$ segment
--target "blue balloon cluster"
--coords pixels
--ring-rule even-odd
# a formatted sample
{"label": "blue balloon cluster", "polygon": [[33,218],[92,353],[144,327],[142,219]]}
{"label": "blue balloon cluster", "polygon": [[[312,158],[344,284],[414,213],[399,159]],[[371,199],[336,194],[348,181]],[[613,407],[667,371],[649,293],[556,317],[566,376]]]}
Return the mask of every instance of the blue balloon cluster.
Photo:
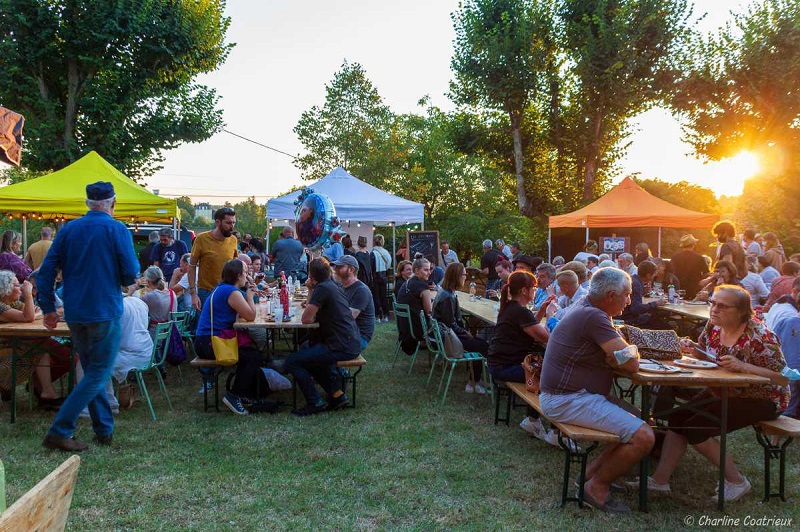
{"label": "blue balloon cluster", "polygon": [[325,246],[328,242],[340,240],[341,235],[339,230],[340,224],[336,215],[335,206],[328,196],[315,192],[310,188],[305,188],[294,204],[296,206],[295,227],[298,239],[303,245],[311,250],[315,250]]}

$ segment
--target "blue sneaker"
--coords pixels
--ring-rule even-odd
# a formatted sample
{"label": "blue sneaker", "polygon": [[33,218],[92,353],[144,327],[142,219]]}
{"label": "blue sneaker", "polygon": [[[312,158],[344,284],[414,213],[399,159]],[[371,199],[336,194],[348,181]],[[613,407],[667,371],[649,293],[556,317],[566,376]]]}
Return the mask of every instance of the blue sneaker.
{"label": "blue sneaker", "polygon": [[248,410],[244,406],[241,399],[227,392],[223,399],[223,403],[234,413],[238,415],[248,415]]}

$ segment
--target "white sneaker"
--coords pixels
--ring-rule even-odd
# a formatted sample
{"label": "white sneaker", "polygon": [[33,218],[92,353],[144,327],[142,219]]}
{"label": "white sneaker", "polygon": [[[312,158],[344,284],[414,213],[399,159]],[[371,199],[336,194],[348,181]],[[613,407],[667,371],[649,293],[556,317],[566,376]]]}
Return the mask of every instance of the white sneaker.
{"label": "white sneaker", "polygon": [[[725,501],[730,502],[738,500],[751,491],[752,487],[747,478],[743,476],[744,480],[742,483],[738,484],[732,483],[726,480],[725,483]],[[712,496],[712,502],[718,502],[718,485],[716,486],[717,495]]]}
{"label": "white sneaker", "polygon": [[476,392],[474,385],[468,383],[465,388],[465,393],[471,394]]}
{"label": "white sneaker", "polygon": [[[560,449],[562,448],[559,442],[557,431],[550,429],[539,438],[549,444]],[[563,437],[565,444],[575,451],[581,451],[580,445],[576,442],[568,438]]]}
{"label": "white sneaker", "polygon": [[387,323],[389,322],[389,318],[388,317],[384,317],[382,321],[384,322],[382,323]]}
{"label": "white sneaker", "polygon": [[[670,484],[660,484],[656,483],[652,477],[648,476],[647,479],[647,490],[649,491],[667,493],[671,492]],[[623,484],[634,490],[638,490],[640,485],[639,478],[638,476],[634,481],[628,481]]]}
{"label": "white sneaker", "polygon": [[203,394],[207,391],[209,392],[214,389],[213,388],[213,381],[207,381],[202,384],[198,392],[199,394]]}
{"label": "white sneaker", "polygon": [[481,395],[485,395],[488,391],[480,384],[478,383],[474,385],[474,393]]}
{"label": "white sneaker", "polygon": [[540,420],[538,419],[532,419],[529,417],[525,417],[520,424],[521,428],[533,436],[541,439],[545,432]]}

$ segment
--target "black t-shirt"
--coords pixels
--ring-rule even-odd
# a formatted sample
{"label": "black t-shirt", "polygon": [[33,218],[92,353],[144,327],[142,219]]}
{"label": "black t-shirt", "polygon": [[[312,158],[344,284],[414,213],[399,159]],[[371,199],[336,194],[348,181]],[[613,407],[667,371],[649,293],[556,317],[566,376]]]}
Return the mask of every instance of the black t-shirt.
{"label": "black t-shirt", "polygon": [[[401,304],[407,304],[410,310],[411,320],[414,330],[414,336],[418,339],[423,339],[422,328],[420,320],[420,313],[423,309],[421,293],[428,289],[428,282],[423,280],[416,276],[413,276],[405,282],[398,292],[397,301]],[[408,341],[413,339],[406,320],[398,320],[398,327],[401,341]]]}
{"label": "black t-shirt", "polygon": [[330,279],[314,287],[309,303],[318,307],[317,318],[319,325],[318,338],[332,350],[355,355],[360,354],[360,336],[343,289]]}
{"label": "black t-shirt", "polygon": [[507,365],[520,364],[528,353],[542,351],[542,346],[522,329],[538,323],[535,316],[529,309],[512,300],[499,318],[497,322],[487,356],[489,363],[496,365]]}
{"label": "black t-shirt", "polygon": [[500,254],[498,251],[492,249],[488,251],[482,256],[480,264],[481,270],[488,268],[488,280],[491,281],[499,279],[499,277],[495,269],[495,265]]}
{"label": "black t-shirt", "polygon": [[343,289],[350,308],[361,311],[356,319],[356,323],[361,337],[369,341],[372,337],[374,333],[375,321],[375,310],[371,291],[362,281],[356,281],[355,283]]}
{"label": "black t-shirt", "polygon": [[747,275],[747,271],[745,254],[743,248],[736,241],[729,240],[723,244],[719,250],[718,256],[718,260],[727,255],[731,255],[733,264],[737,269],[737,278],[742,278]]}
{"label": "black t-shirt", "polygon": [[[680,288],[686,290],[686,299],[694,299],[699,289],[699,281],[705,277],[708,272],[708,266],[701,255],[691,250],[683,250],[673,255],[670,264],[670,269],[678,278],[680,282]],[[665,292],[668,286],[664,286]]]}

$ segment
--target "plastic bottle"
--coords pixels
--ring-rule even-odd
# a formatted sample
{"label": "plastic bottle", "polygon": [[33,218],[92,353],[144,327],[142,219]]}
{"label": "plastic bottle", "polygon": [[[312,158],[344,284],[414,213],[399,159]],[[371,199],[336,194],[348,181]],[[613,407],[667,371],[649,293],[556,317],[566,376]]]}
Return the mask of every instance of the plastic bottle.
{"label": "plastic bottle", "polygon": [[290,303],[289,294],[286,282],[286,277],[284,273],[285,272],[281,272],[280,293],[280,303],[283,311],[284,321],[286,321],[290,315]]}
{"label": "plastic bottle", "polygon": [[674,285],[670,284],[668,287],[668,299],[669,303],[676,303],[677,298],[675,289]]}
{"label": "plastic bottle", "polygon": [[475,300],[476,292],[476,286],[475,281],[471,282],[469,286],[469,290],[470,300]]}

